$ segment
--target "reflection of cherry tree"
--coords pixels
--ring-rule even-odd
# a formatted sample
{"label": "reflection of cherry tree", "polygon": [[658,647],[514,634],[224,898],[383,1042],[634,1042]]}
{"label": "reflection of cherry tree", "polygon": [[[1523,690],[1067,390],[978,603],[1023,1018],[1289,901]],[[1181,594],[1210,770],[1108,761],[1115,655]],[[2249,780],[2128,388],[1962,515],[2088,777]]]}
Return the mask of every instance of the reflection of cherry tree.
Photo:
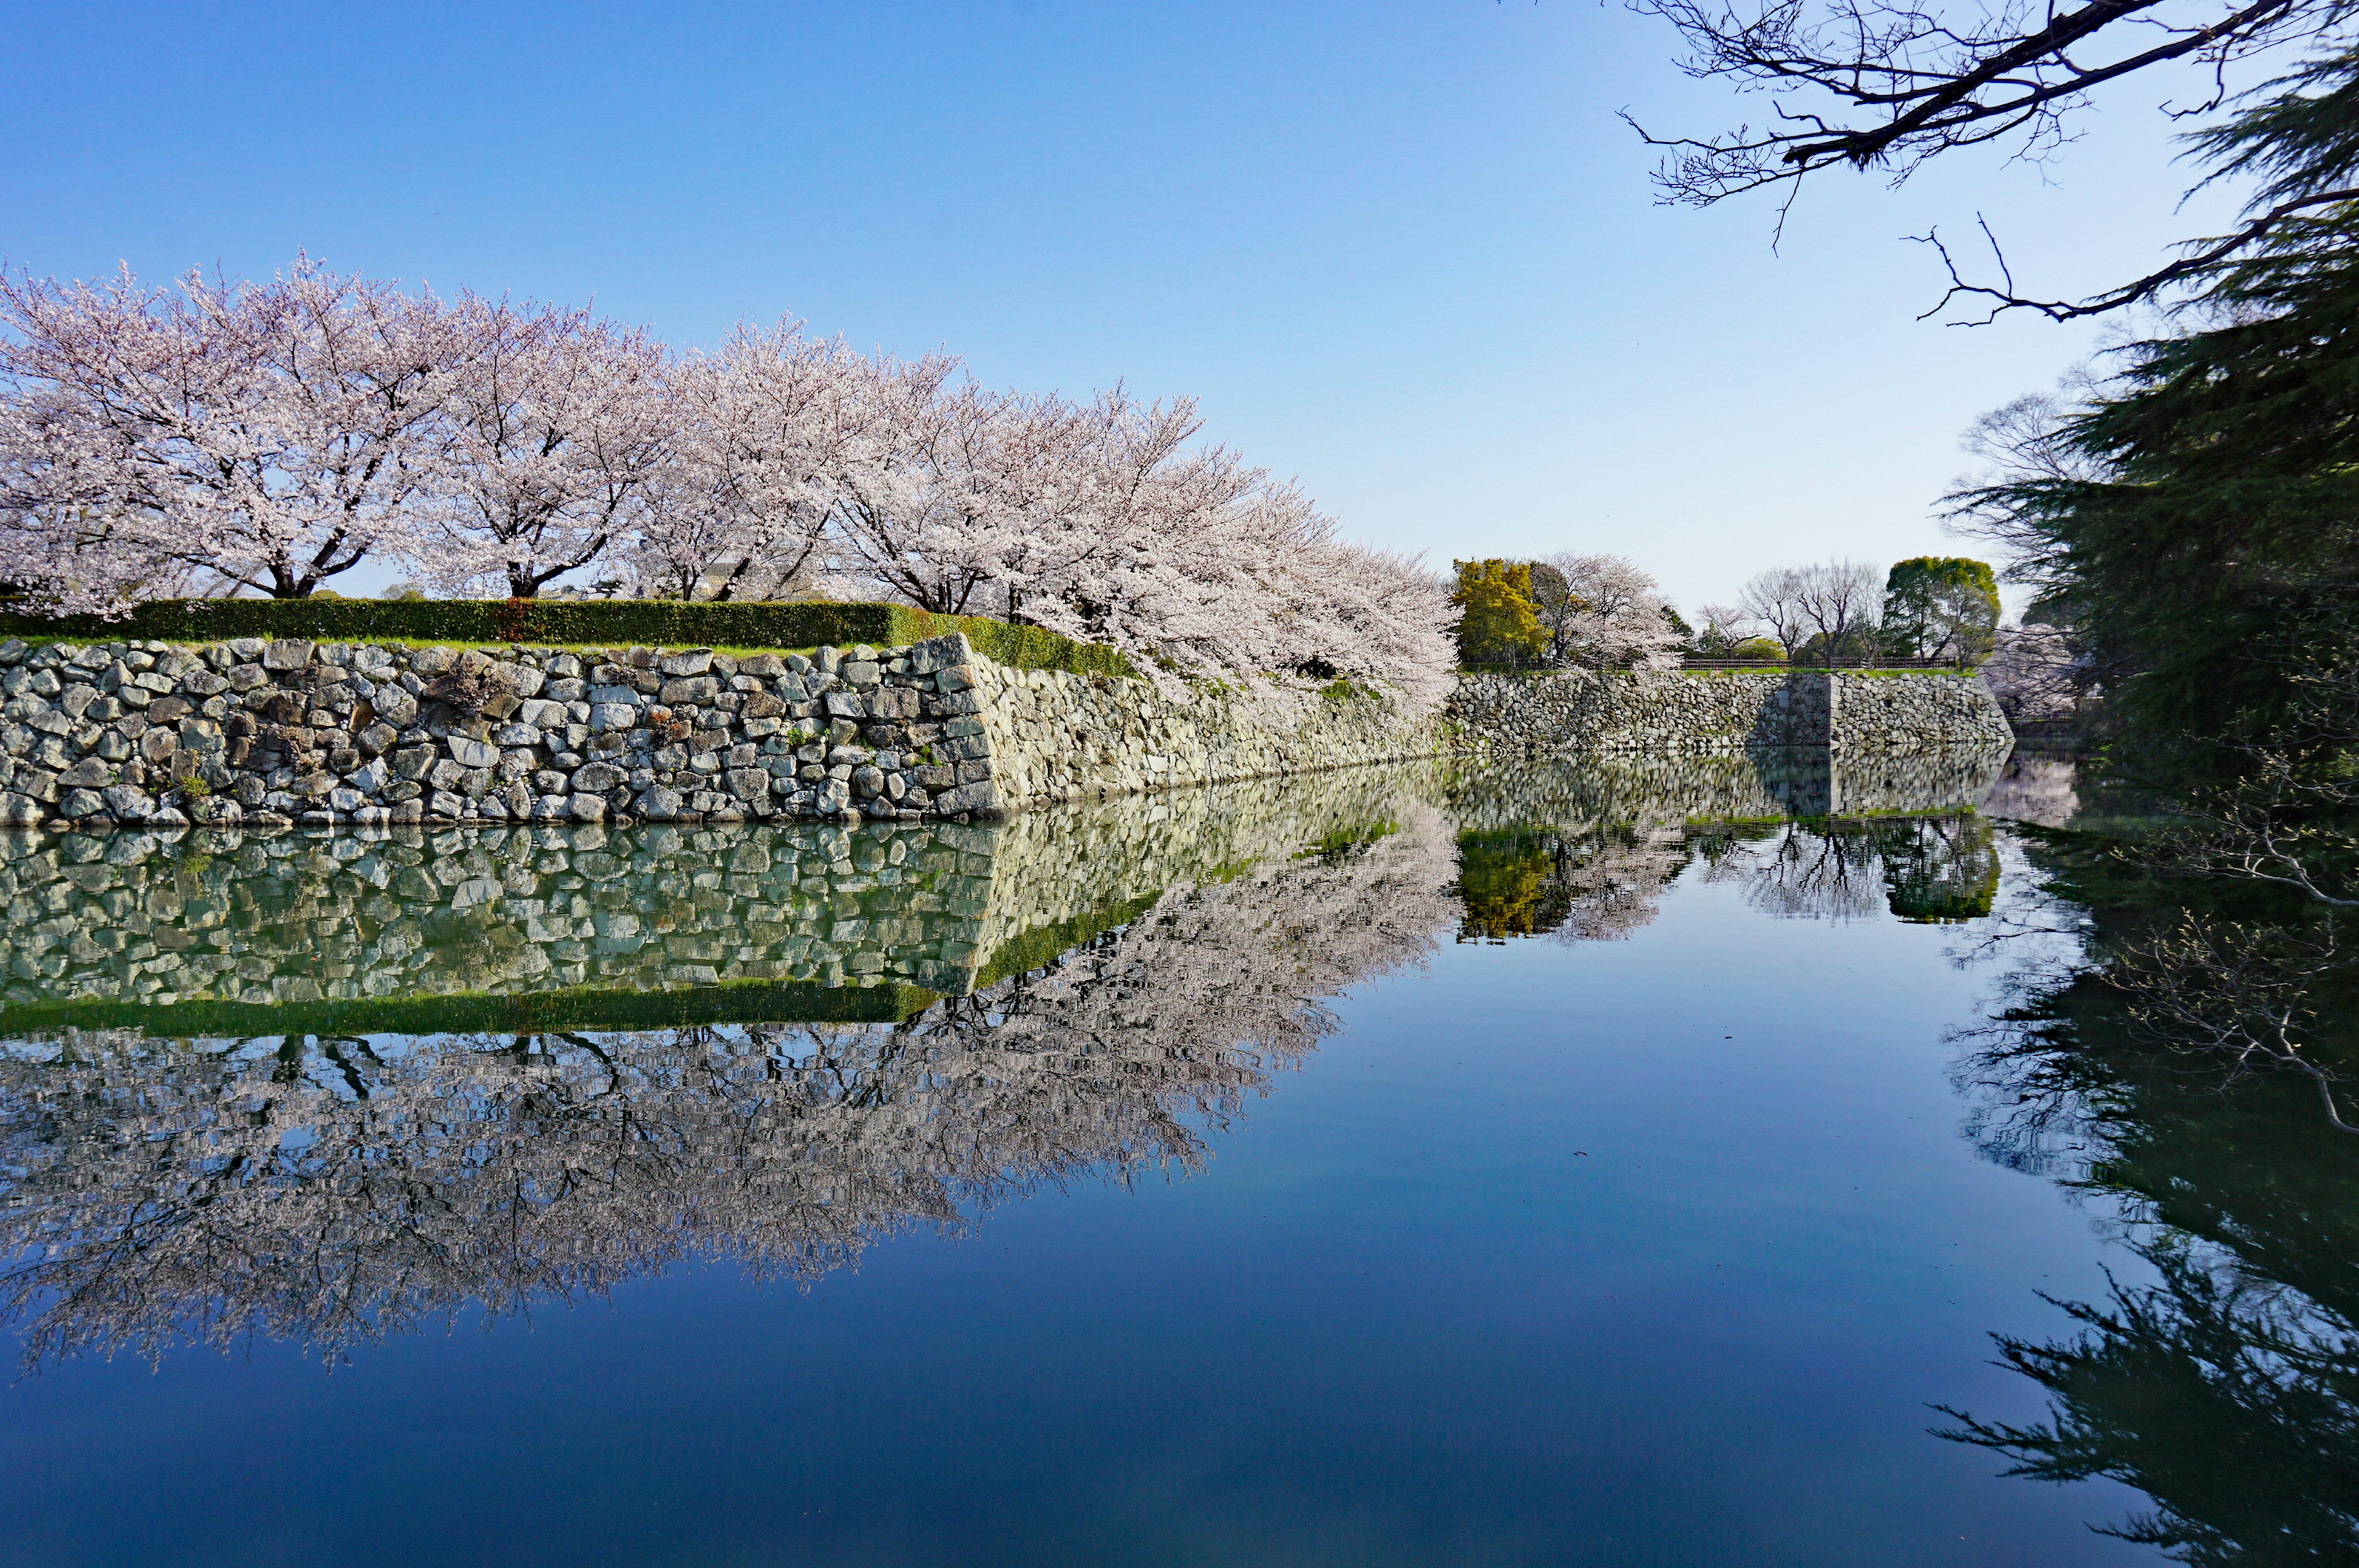
{"label": "reflection of cherry tree", "polygon": [[919,1226],[962,1228],[992,1201],[1092,1173],[1121,1182],[1155,1169],[1191,1171],[1208,1156],[1204,1140],[1337,1027],[1325,1000],[1360,980],[1419,960],[1449,923],[1450,838],[1429,811],[1365,843],[1167,892],[1143,913],[1038,967],[895,1025],[736,1026],[655,1033],[166,1042],[86,1033],[0,1055],[0,1246],[17,1261],[4,1278],[11,1309],[32,1317],[29,1359],[131,1348],[152,1357],[180,1339],[224,1345],[245,1334],[299,1339],[331,1355],[478,1303],[495,1317],[690,1260],[728,1260],[756,1274],[811,1281],[884,1237]]}

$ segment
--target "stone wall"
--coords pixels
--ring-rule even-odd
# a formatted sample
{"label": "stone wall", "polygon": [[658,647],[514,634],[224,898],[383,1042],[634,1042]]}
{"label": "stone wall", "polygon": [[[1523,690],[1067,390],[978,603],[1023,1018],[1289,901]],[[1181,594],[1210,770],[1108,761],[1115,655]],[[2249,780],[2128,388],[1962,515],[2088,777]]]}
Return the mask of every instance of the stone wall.
{"label": "stone wall", "polygon": [[0,645],[0,822],[8,825],[399,825],[445,822],[519,823],[961,816],[998,807],[967,643],[955,636],[897,650],[820,648],[814,656],[626,649],[602,654],[527,648],[484,651],[239,640],[197,648],[158,643]]}
{"label": "stone wall", "polygon": [[1452,731],[1439,717],[1408,717],[1388,700],[1364,695],[1272,694],[1261,699],[1225,689],[1198,690],[1188,703],[1162,696],[1147,682],[1005,668],[978,658],[974,664],[983,708],[980,716],[1001,803],[1019,806],[1435,756],[1452,749]]}
{"label": "stone wall", "polygon": [[1843,673],[1763,671],[1575,671],[1518,675],[1471,673],[1462,676],[1447,712],[1464,735],[1491,750],[1630,752],[1667,755],[1724,754],[1792,746],[1864,752],[2007,744],[2012,735],[1994,697],[1979,676],[1935,671]]}
{"label": "stone wall", "polygon": [[2007,741],[2006,723],[1975,676],[1673,672],[1466,676],[1444,714],[1417,717],[1373,695],[1196,691],[1184,702],[1143,681],[1000,667],[953,635],[905,647],[733,656],[703,650],[453,649],[236,640],[211,645],[0,643],[0,825],[19,827],[526,825],[850,818],[964,819],[1069,801],[1456,753],[1595,751],[1677,757],[1804,746],[1861,755]]}

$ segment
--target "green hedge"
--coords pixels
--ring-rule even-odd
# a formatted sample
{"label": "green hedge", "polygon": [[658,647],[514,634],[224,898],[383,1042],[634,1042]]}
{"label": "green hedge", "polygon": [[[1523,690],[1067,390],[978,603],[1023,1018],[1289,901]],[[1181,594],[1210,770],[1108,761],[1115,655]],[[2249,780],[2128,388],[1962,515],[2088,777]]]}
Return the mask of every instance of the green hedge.
{"label": "green hedge", "polygon": [[1135,672],[1122,654],[1108,647],[1079,643],[1041,629],[978,617],[937,615],[895,604],[815,602],[796,603],[552,600],[382,600],[317,598],[165,600],[144,604],[125,620],[0,614],[0,634],[40,640],[211,642],[243,637],[349,642],[394,639],[452,643],[592,646],[699,646],[793,649],[825,644],[893,646],[962,631],[978,652],[1007,666],[1127,676]]}

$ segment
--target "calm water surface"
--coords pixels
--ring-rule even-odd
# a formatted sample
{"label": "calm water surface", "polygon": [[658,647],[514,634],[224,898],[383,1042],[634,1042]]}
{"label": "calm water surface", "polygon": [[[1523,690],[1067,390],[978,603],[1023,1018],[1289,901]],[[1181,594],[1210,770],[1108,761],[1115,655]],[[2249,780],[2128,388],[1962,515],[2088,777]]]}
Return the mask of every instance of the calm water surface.
{"label": "calm water surface", "polygon": [[948,1564],[2136,1563],[2157,1554],[2093,1530],[2145,1506],[2127,1487],[2008,1479],[2001,1456],[1934,1435],[1948,1405],[1986,1421],[2038,1420],[2041,1390],[1994,1363],[1993,1334],[2052,1339],[2073,1326],[2055,1304],[2141,1275],[2122,1206],[2090,1194],[2069,1125],[2031,1147],[1996,1131],[1973,1041],[2003,979],[2056,924],[2013,827],[1972,808],[2058,813],[2070,778],[1973,759],[1874,778],[1761,762],[1680,769],[1380,770],[1034,816],[1005,827],[2,842],[0,1165],[19,1372],[0,1395],[0,1558],[16,1564]]}

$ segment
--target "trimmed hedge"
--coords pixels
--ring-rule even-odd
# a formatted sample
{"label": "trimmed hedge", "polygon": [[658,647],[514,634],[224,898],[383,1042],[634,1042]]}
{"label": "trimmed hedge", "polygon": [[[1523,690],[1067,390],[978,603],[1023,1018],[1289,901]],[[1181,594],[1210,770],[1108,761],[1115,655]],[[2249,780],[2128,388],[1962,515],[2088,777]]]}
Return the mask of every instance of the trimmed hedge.
{"label": "trimmed hedge", "polygon": [[827,644],[889,647],[962,631],[978,652],[1007,666],[1130,677],[1133,666],[1114,649],[1074,642],[1042,629],[984,618],[940,615],[886,603],[541,600],[385,600],[316,598],[163,600],[143,604],[124,621],[85,616],[0,615],[0,634],[48,641],[210,643],[242,637],[358,643],[387,639],[451,643],[596,646],[800,648]]}

